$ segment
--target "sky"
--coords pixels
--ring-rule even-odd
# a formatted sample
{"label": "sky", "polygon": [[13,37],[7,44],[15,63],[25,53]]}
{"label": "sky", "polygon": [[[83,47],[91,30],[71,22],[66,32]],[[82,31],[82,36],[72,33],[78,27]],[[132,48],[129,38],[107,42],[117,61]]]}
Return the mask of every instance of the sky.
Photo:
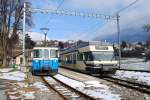
{"label": "sky", "polygon": [[[112,34],[116,34],[117,30],[116,24],[116,20],[107,20],[101,19],[91,18],[76,16],[71,16],[59,15],[48,13],[41,13],[37,12],[32,14],[34,24],[32,28],[27,30],[29,34],[33,40],[40,40],[44,39],[44,37],[43,32],[39,29],[45,27],[49,28],[48,34],[47,37],[48,40],[60,40],[64,41],[69,40],[88,40],[86,41],[92,40],[97,37],[101,37],[108,36]],[[134,2],[136,0],[65,0],[62,4],[63,0],[29,0],[32,4],[32,8],[36,8],[49,9],[56,10],[59,5],[62,3],[61,7],[60,5],[59,10],[63,9],[67,11],[72,11],[88,13],[93,13],[109,15],[116,15],[116,12]],[[127,28],[142,28],[143,25],[146,24],[150,23],[150,8],[149,3],[150,5],[150,0],[140,0],[130,7],[119,13],[120,17],[120,27],[121,31]]]}

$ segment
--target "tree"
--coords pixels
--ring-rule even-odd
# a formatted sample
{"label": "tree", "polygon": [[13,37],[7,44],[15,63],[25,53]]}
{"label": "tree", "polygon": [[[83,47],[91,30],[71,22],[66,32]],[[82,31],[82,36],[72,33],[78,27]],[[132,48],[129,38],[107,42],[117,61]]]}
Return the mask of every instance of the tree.
{"label": "tree", "polygon": [[126,41],[122,41],[121,46],[121,48],[123,48],[127,47],[127,45]]}
{"label": "tree", "polygon": [[142,46],[143,45],[142,42],[138,42],[137,44]]}
{"label": "tree", "polygon": [[60,41],[59,44],[58,44],[60,49],[64,49],[64,43]]}
{"label": "tree", "polygon": [[36,43],[32,40],[28,34],[26,34],[25,37],[25,48],[28,49],[32,49],[35,45]]}
{"label": "tree", "polygon": [[[17,32],[19,28],[23,28],[20,26],[22,26],[23,10],[23,5],[25,1],[26,0],[0,0],[0,14],[1,18],[0,35],[0,45],[2,49],[3,53],[2,58],[3,56],[3,67],[7,66],[6,65],[7,58],[10,54],[10,53],[17,43],[19,39],[18,32]],[[27,23],[25,23],[29,26],[33,25],[32,24],[31,17],[31,12],[28,12],[27,15],[26,19]],[[27,8],[30,8],[31,6],[32,5],[28,2],[26,2]]]}

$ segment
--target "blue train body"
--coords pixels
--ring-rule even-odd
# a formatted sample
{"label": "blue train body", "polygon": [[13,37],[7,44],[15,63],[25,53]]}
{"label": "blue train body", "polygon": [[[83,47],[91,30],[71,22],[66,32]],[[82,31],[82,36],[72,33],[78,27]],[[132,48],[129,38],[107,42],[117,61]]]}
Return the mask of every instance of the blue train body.
{"label": "blue train body", "polygon": [[58,59],[58,48],[54,47],[36,47],[33,49],[32,56],[33,54],[32,66],[31,68],[32,74],[43,73],[41,74],[46,74],[57,73],[58,71],[59,64]]}

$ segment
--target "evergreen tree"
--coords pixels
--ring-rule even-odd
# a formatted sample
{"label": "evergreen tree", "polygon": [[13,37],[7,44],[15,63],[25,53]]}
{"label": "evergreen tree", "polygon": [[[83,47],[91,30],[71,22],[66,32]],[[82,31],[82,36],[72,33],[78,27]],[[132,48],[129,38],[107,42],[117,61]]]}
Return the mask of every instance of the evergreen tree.
{"label": "evergreen tree", "polygon": [[35,45],[36,43],[32,40],[28,34],[26,34],[25,37],[25,48],[28,49],[32,49]]}
{"label": "evergreen tree", "polygon": [[121,48],[123,48],[127,47],[127,45],[126,41],[122,41],[121,46]]}

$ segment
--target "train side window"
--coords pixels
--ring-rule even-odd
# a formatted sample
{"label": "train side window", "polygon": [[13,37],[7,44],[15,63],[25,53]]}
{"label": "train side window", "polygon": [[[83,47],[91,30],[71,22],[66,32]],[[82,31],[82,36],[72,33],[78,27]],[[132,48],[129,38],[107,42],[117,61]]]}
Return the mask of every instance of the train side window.
{"label": "train side window", "polygon": [[83,53],[79,53],[78,56],[78,60],[81,61],[83,60]]}
{"label": "train side window", "polygon": [[84,52],[84,56],[86,61],[92,61],[93,59],[92,52]]}
{"label": "train side window", "polygon": [[70,59],[68,54],[66,57],[66,63],[69,64],[69,61]]}
{"label": "train side window", "polygon": [[76,64],[76,54],[73,54],[73,64]]}

